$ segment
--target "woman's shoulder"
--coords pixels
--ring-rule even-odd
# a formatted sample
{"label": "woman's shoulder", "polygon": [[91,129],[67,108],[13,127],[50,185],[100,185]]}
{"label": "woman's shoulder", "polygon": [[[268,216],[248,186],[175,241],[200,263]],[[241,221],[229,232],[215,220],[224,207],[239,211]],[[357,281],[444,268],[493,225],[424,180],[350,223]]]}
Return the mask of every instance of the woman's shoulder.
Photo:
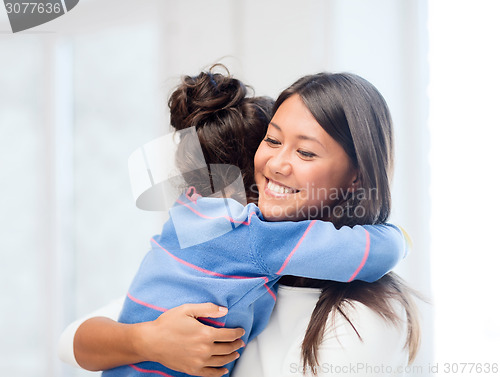
{"label": "woman's shoulder", "polygon": [[338,311],[335,314],[331,313],[329,322],[333,325],[337,322],[336,330],[341,322],[343,324],[348,324],[350,328],[356,328],[357,332],[360,336],[362,331],[366,338],[372,332],[382,332],[386,333],[389,330],[406,333],[406,311],[402,304],[396,300],[391,300],[391,306],[395,314],[397,314],[397,319],[391,320],[376,310],[358,301],[353,300],[345,301],[342,307],[342,312]]}
{"label": "woman's shoulder", "polygon": [[[397,376],[404,376],[397,370],[404,370],[408,363],[408,350],[406,346],[407,330],[406,310],[398,300],[391,300],[392,310],[397,314],[397,320],[391,321],[372,308],[358,301],[348,301],[342,306],[341,311],[331,312],[326,324],[322,340],[318,349],[318,358],[320,371],[319,375],[364,376],[384,376],[389,374]],[[296,294],[302,297],[301,301],[303,305],[307,299],[311,300],[315,295],[319,295],[318,290],[314,289],[310,292],[304,291],[288,291],[289,294]],[[298,336],[302,340],[306,331]]]}
{"label": "woman's shoulder", "polygon": [[[386,320],[374,310],[359,302],[353,301],[342,308],[348,319],[340,313],[330,314],[318,351],[318,376],[384,376],[388,375],[403,376],[396,368],[404,368],[408,362],[408,352],[405,347],[406,339],[406,331],[404,309],[397,301],[393,303],[396,312],[401,314],[401,324],[394,324]],[[312,376],[307,369],[302,368],[301,348],[311,315],[321,294],[321,289],[279,286],[276,305],[268,325],[263,332],[248,344],[247,349],[238,362],[234,375],[240,377],[253,376],[257,369],[262,376],[295,376],[299,375]],[[387,374],[387,367],[391,368],[392,372]],[[380,370],[382,363],[386,369]]]}
{"label": "woman's shoulder", "polygon": [[400,367],[404,368],[408,363],[408,350],[405,346],[407,337],[406,314],[404,307],[395,299],[392,303],[393,311],[398,314],[398,319],[390,320],[375,310],[358,301],[347,302],[343,307],[341,312],[331,313],[324,332],[323,340],[319,348],[321,363],[338,365],[339,360],[342,360],[342,365],[352,371],[352,367],[356,366],[356,375],[386,375],[383,373],[377,374],[376,371],[381,372],[382,365],[389,366],[393,369]]}
{"label": "woman's shoulder", "polygon": [[[345,302],[340,311],[330,313],[325,330],[325,340],[331,335],[335,335],[336,339],[346,335],[356,341],[363,340],[367,341],[373,338],[378,341],[378,337],[382,334],[386,336],[390,333],[403,338],[406,336],[406,311],[402,304],[396,300],[391,301],[392,310],[397,314],[398,319],[393,321],[382,315],[372,308],[358,301],[351,300]],[[280,285],[278,292],[279,299],[276,305],[290,311],[294,307],[299,308],[310,307],[311,313],[321,293],[321,289],[315,288],[306,288],[292,287]]]}

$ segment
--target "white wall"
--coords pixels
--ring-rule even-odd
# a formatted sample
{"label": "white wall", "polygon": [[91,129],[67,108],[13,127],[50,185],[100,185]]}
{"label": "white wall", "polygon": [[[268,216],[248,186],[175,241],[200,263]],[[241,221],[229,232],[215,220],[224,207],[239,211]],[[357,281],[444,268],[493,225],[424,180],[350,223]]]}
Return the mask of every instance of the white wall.
{"label": "white wall", "polygon": [[500,365],[500,334],[498,290],[498,265],[500,261],[500,248],[497,240],[500,203],[497,198],[500,177],[499,160],[500,121],[498,114],[500,75],[500,55],[498,47],[500,2],[493,0],[483,0],[472,2],[447,0],[429,4],[429,29],[433,37],[430,44],[431,86],[429,90],[430,108],[432,183],[431,249],[433,286],[435,291],[436,359],[450,362],[469,362],[473,373],[480,374],[479,367],[486,369],[486,363]]}

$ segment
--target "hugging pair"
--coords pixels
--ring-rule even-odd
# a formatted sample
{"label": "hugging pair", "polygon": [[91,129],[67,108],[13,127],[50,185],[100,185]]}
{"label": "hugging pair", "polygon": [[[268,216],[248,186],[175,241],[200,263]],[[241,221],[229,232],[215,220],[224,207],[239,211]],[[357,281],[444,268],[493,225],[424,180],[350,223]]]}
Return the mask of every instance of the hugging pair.
{"label": "hugging pair", "polygon": [[[180,196],[160,234],[151,240],[152,249],[145,257],[121,308],[106,315],[119,321],[95,317],[80,323],[74,335],[74,357],[83,368],[104,371],[105,376],[159,375],[168,376],[194,375],[219,376],[228,372],[235,376],[276,376],[290,374],[290,365],[302,365],[301,371],[316,374],[323,362],[363,363],[369,360],[397,366],[406,365],[414,358],[418,347],[419,331],[411,291],[391,270],[406,254],[405,238],[398,228],[386,223],[390,210],[389,182],[392,172],[393,147],[391,118],[384,99],[371,84],[356,75],[323,73],[304,77],[282,92],[275,103],[268,98],[248,96],[247,86],[226,74],[204,72],[195,77],[185,77],[170,98],[171,124],[177,131],[195,127],[209,173],[194,170],[189,138],[181,141],[175,160],[182,169],[188,191]],[[230,198],[240,193],[229,188],[242,179],[248,206]],[[212,197],[214,181],[224,182],[226,197]],[[246,351],[232,370],[244,346]],[[349,195],[331,195],[342,191]]]}

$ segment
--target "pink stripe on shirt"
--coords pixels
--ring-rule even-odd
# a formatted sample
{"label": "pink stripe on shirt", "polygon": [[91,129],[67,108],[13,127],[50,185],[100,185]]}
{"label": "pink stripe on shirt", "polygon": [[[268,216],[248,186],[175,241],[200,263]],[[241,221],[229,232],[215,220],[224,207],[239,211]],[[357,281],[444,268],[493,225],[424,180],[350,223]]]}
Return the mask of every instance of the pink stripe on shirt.
{"label": "pink stripe on shirt", "polygon": [[256,215],[255,211],[248,214],[248,221],[239,221],[232,218],[228,216],[222,216],[214,217],[203,214],[193,208],[188,204],[183,202],[178,199],[177,200],[176,202],[184,206],[200,217],[202,218],[209,219],[215,219],[224,218],[233,223],[245,225],[250,225],[252,215]]}
{"label": "pink stripe on shirt", "polygon": [[166,312],[168,309],[156,306],[152,304],[147,303],[138,299],[134,297],[129,293],[127,293],[127,297],[131,300],[135,302],[140,305],[162,312]]}
{"label": "pink stripe on shirt", "polygon": [[[162,246],[153,238],[150,240],[157,245],[163,250],[171,257],[180,263],[185,265],[191,268],[206,274],[213,276],[225,278],[238,279],[252,279],[253,277],[242,276],[236,275],[227,275],[219,273],[214,271],[208,270],[196,265],[190,263],[174,255],[167,250]],[[276,296],[269,288],[266,284],[269,280],[267,277],[260,276],[257,277],[264,280],[264,285],[273,298],[276,301]]]}
{"label": "pink stripe on shirt", "polygon": [[313,220],[309,225],[300,239],[296,245],[287,257],[280,269],[278,270],[276,274],[281,274],[286,266],[289,262],[291,258],[298,248],[303,241],[307,234],[315,223],[316,221],[317,220]]}
{"label": "pink stripe on shirt", "polygon": [[365,229],[366,239],[366,243],[364,255],[362,260],[359,266],[358,267],[349,279],[348,282],[351,282],[358,274],[364,266],[368,257],[370,249],[370,236],[369,232]]}
{"label": "pink stripe on shirt", "polygon": [[[169,310],[169,309],[164,308],[150,304],[140,300],[133,296],[129,293],[127,293],[127,297],[131,300],[138,304],[161,312],[165,312]],[[202,320],[205,322],[214,324],[221,327],[224,327],[225,325],[223,322],[217,321],[213,319],[205,317],[200,317],[198,318]]]}
{"label": "pink stripe on shirt", "polygon": [[141,368],[135,365],[130,364],[129,366],[137,371],[142,373],[146,373],[157,374],[164,377],[173,377],[172,375],[164,373],[164,372],[153,370],[149,370]]}

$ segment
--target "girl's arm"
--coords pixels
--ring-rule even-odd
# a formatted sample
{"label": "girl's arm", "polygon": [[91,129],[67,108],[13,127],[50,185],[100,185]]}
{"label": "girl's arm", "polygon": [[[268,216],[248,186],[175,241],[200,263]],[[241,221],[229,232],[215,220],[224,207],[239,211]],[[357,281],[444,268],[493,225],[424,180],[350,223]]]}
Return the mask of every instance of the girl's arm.
{"label": "girl's arm", "polygon": [[401,229],[391,224],[367,225],[350,227],[346,226],[336,229],[331,222],[317,221],[285,222],[258,222],[252,223],[252,243],[255,247],[255,253],[261,256],[270,273],[280,275],[290,275],[343,282],[349,282],[353,280],[362,280],[368,282],[376,281],[396,266],[406,255],[408,251],[408,243]]}
{"label": "girl's arm", "polygon": [[222,366],[236,359],[240,355],[235,351],[243,346],[243,342],[239,339],[244,333],[243,329],[236,329],[216,328],[202,324],[195,318],[202,317],[210,317],[215,318],[223,316],[227,313],[227,309],[210,303],[203,304],[185,304],[164,313],[154,321],[135,324],[123,324],[106,317],[93,317],[82,323],[76,332],[74,339],[74,352],[76,360],[82,368],[97,371],[144,361],[153,361],[161,363],[167,367],[184,373],[208,377],[221,376],[228,372]]}
{"label": "girl's arm", "polygon": [[[244,207],[232,200],[225,201],[213,198],[204,198],[194,202],[185,198],[177,202],[182,205],[171,208],[170,213],[180,245],[185,247],[204,242],[222,235],[234,229],[235,225],[249,228],[250,236],[247,242],[254,251],[255,260],[261,262],[265,274],[290,275],[343,282],[358,280],[369,282],[376,281],[396,266],[406,255],[408,250],[406,238],[401,229],[391,224],[344,226],[337,230],[331,222],[316,220],[266,222],[257,215],[258,211],[254,204]],[[193,228],[201,231],[193,232]]]}

